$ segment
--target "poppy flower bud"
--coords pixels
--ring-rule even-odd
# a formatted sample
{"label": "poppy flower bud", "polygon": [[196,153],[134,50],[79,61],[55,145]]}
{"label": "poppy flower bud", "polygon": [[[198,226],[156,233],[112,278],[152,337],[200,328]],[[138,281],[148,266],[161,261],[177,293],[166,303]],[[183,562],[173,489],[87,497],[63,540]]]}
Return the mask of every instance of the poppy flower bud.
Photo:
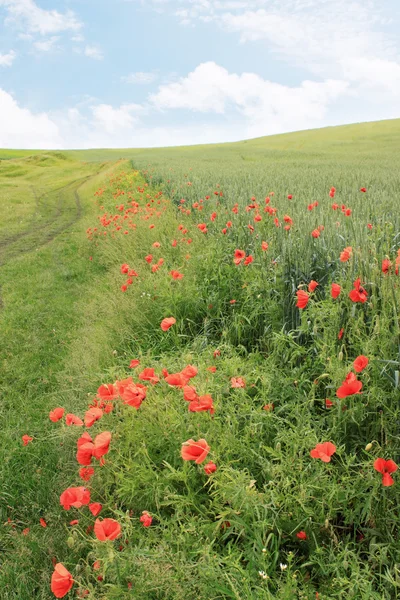
{"label": "poppy flower bud", "polygon": [[373,445],[372,443],[368,443],[365,448],[365,451],[369,452],[372,449]]}
{"label": "poppy flower bud", "polygon": [[338,355],[338,357],[339,361],[343,361],[343,353],[341,350]]}
{"label": "poppy flower bud", "polygon": [[67,544],[69,548],[73,548],[75,544],[75,540],[73,536],[71,536],[67,538]]}

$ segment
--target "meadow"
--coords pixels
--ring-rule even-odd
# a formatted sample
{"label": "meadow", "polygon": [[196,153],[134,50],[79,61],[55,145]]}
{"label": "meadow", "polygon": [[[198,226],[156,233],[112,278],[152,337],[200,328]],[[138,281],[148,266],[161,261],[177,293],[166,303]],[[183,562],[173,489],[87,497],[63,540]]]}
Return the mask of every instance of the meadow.
{"label": "meadow", "polygon": [[0,150],[0,196],[3,215],[0,228],[0,410],[2,433],[0,440],[0,596],[2,600],[63,597],[93,600],[352,599],[390,600],[400,598],[399,488],[400,436],[400,325],[399,321],[400,215],[400,119],[275,136],[231,144],[161,149],[24,152]]}

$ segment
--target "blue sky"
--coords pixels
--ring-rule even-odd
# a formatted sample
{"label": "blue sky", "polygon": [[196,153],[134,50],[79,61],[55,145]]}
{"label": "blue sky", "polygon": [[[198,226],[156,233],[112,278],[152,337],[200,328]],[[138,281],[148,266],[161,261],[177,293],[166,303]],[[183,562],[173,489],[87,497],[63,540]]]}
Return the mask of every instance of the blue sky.
{"label": "blue sky", "polygon": [[35,148],[136,147],[229,141],[328,125],[400,117],[400,1],[390,0],[0,0],[0,147]]}

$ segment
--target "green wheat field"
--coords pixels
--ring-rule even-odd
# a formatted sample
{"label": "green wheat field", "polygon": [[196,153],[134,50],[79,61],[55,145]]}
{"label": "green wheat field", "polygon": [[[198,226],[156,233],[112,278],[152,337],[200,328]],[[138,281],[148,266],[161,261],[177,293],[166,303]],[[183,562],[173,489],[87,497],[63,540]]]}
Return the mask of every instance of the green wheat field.
{"label": "green wheat field", "polygon": [[0,150],[0,419],[0,600],[40,600],[60,597],[93,600],[337,600],[388,600],[400,598],[400,429],[400,119],[293,133],[228,144],[145,150],[30,151]]}

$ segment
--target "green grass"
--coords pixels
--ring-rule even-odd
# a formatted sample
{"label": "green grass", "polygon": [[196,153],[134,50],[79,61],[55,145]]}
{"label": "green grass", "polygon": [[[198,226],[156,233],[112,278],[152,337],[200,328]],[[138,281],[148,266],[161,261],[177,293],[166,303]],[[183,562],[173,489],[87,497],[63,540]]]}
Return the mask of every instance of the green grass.
{"label": "green grass", "polygon": [[[233,144],[150,150],[97,150],[21,155],[1,150],[0,189],[5,215],[0,233],[1,337],[1,377],[0,598],[51,598],[52,557],[66,566],[76,581],[70,596],[85,591],[89,600],[162,599],[387,600],[400,597],[399,506],[399,474],[394,472],[395,485],[384,488],[372,462],[379,456],[400,463],[399,410],[400,337],[398,276],[382,273],[381,264],[386,257],[394,263],[400,246],[398,201],[400,120],[275,136]],[[112,431],[111,450],[89,484],[92,500],[104,504],[100,517],[116,518],[123,527],[120,540],[100,543],[87,528],[95,521],[87,508],[63,510],[58,497],[66,487],[80,485],[74,447],[83,430],[48,421],[48,411],[60,405],[82,417],[100,385],[132,376],[136,382],[144,367],[153,367],[161,381],[148,387],[147,397],[138,411],[116,399],[113,410],[88,430],[92,437],[105,430]],[[181,391],[162,382],[162,368],[176,373],[191,363],[200,371],[192,381],[199,395],[211,394],[216,413],[190,412]],[[181,460],[181,444],[188,439],[206,438],[217,472],[207,477],[201,466]],[[359,353],[369,357],[369,365],[358,377],[363,383],[362,394],[339,400],[335,394]],[[329,464],[310,458],[310,450],[323,441],[333,441],[338,449]],[[306,288],[312,278],[320,283],[304,311],[296,308],[296,290]],[[353,304],[348,295],[359,276],[369,295],[366,304]],[[255,257],[249,266],[232,264],[236,247]],[[124,293],[121,289],[127,278],[119,269],[124,262],[138,273]],[[154,274],[144,258],[149,254],[165,261]],[[154,517],[152,527],[144,528],[138,519],[145,509]],[[178,322],[166,333],[160,329],[160,321],[170,315]],[[338,257],[346,245],[354,248],[351,260],[344,264]],[[329,296],[332,281],[343,286],[337,301]],[[353,209],[350,217],[332,209],[333,202]],[[231,389],[231,377],[244,377],[245,388]],[[280,227],[276,227],[265,206],[276,207]],[[284,214],[294,220],[290,231],[284,231]],[[141,359],[138,369],[128,369],[131,358]],[[173,269],[185,274],[181,281],[170,278]],[[27,447],[22,446],[22,434],[35,438]],[[318,239],[310,233],[319,226],[325,226]],[[207,223],[207,234],[198,230],[198,223]],[[297,532],[306,531],[307,541],[298,540]],[[337,187],[335,199],[328,197],[331,186]],[[254,221],[256,202],[262,221]],[[99,571],[92,570],[95,559],[102,563]],[[261,249],[261,241],[269,242],[268,252]],[[306,206],[318,200],[312,212]],[[39,526],[41,516],[49,527]]]}

